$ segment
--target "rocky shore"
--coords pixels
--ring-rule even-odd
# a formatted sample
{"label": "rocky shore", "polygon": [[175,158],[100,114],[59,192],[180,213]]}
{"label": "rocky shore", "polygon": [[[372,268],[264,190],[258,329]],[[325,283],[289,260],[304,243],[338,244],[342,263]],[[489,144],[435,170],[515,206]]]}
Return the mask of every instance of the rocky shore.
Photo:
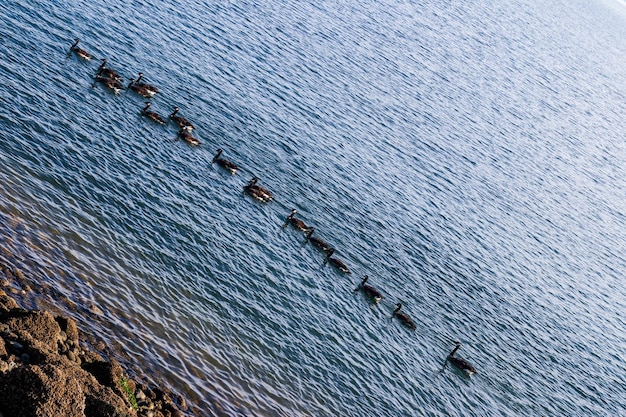
{"label": "rocky shore", "polygon": [[[114,359],[108,359],[90,349],[82,340],[88,339],[78,328],[73,319],[48,312],[21,308],[15,298],[9,294],[0,285],[0,417],[179,417],[188,416],[187,407],[183,398],[165,390],[135,381],[129,377],[120,364]],[[0,265],[4,276],[14,273],[5,266]]]}

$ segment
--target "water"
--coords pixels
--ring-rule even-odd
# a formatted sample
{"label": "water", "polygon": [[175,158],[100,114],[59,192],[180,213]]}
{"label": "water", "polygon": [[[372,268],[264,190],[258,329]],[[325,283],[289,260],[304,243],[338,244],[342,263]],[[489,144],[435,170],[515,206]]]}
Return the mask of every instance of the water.
{"label": "water", "polygon": [[[23,301],[64,312],[101,337],[122,360],[154,375],[186,398],[198,416],[381,416],[626,415],[624,329],[626,252],[625,115],[626,81],[623,68],[626,10],[622,2],[460,2],[294,2],[133,2],[8,1],[0,8],[0,199],[1,261],[22,269],[37,292]],[[151,108],[166,117],[176,105],[196,126],[203,145],[197,150],[177,141],[174,126],[156,126],[139,114],[145,100],[129,92],[116,96],[91,83],[101,57],[127,80],[140,72],[161,90]],[[293,207],[354,271],[347,278],[323,263],[323,255],[305,243],[301,233],[281,225]],[[470,380],[442,363],[457,339],[464,343],[459,353],[479,369]],[[254,174],[277,198],[264,206],[243,195],[242,188]],[[352,291],[365,273],[385,297],[377,307]],[[418,325],[414,334],[388,318],[399,300]],[[243,170],[233,177],[210,162],[218,147]],[[87,63],[66,54],[75,36],[96,59]]]}

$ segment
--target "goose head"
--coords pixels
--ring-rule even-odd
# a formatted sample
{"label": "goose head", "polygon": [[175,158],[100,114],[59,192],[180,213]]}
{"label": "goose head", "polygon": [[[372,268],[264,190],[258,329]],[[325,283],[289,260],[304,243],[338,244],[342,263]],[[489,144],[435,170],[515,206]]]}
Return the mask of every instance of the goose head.
{"label": "goose head", "polygon": [[363,287],[368,280],[369,279],[368,275],[365,275],[360,285],[360,287]]}
{"label": "goose head", "polygon": [[221,149],[217,149],[216,153],[212,161],[213,162],[217,161],[223,152],[224,151],[220,148]]}

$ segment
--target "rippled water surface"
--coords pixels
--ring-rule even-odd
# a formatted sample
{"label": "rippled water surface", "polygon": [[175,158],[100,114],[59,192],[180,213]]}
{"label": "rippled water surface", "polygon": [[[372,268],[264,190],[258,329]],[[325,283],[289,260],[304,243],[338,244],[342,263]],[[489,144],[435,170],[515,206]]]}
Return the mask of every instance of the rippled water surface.
{"label": "rippled water surface", "polygon": [[[7,1],[0,8],[0,261],[24,272],[37,295],[28,302],[70,314],[124,358],[184,395],[197,416],[409,416],[626,415],[625,377],[626,129],[626,6],[616,1],[403,1],[147,2]],[[150,109],[166,117],[175,105],[194,125],[202,145],[195,149],[177,139],[174,125],[158,126],[139,114],[146,100],[129,91],[115,95],[92,81],[102,57],[127,80],[143,71],[144,80],[159,87]],[[281,226],[293,208],[353,271],[348,277],[333,269],[299,231]],[[463,343],[459,354],[474,364],[479,373],[469,378],[443,363],[457,339]],[[274,193],[275,201],[264,205],[243,194],[243,187],[253,176]],[[385,297],[377,306],[354,290],[366,273]],[[398,301],[418,325],[414,333],[389,318]],[[211,161],[218,147],[242,169],[233,177]],[[95,59],[84,62],[67,51],[76,37]]]}

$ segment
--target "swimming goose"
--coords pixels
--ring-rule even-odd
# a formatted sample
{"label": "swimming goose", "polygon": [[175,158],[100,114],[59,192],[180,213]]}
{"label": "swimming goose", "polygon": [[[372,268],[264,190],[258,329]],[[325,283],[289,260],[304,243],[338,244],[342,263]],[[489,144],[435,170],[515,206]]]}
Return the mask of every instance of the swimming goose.
{"label": "swimming goose", "polygon": [[405,313],[399,311],[402,307],[402,303],[397,303],[396,305],[396,309],[394,310],[392,314],[391,319],[393,319],[393,317],[397,317],[403,325],[415,331],[416,327],[416,326],[412,319]]}
{"label": "swimming goose", "polygon": [[306,235],[306,239],[314,246],[318,249],[328,254],[331,251],[332,247],[321,239],[312,236],[312,235],[316,228],[310,227]]}
{"label": "swimming goose", "polygon": [[127,88],[135,92],[141,96],[145,98],[150,98],[154,96],[155,92],[141,86],[136,83],[135,79],[131,78]]}
{"label": "swimming goose", "polygon": [[153,94],[155,94],[159,92],[158,88],[153,86],[149,84],[143,83],[140,82],[144,75],[142,72],[138,72],[138,77],[135,81],[135,85],[146,89],[153,92]]}
{"label": "swimming goose", "polygon": [[259,181],[257,177],[253,177],[245,187],[244,185],[244,192],[245,192],[252,197],[262,202],[267,203],[273,199],[273,194],[263,187],[255,184]]}
{"label": "swimming goose", "polygon": [[291,213],[287,218],[285,224],[286,227],[289,223],[290,224],[296,229],[301,231],[308,232],[310,229],[303,221],[297,218],[295,218],[295,215],[297,211],[296,209],[292,209]]}
{"label": "swimming goose", "polygon": [[329,263],[333,266],[338,269],[342,272],[346,274],[350,274],[351,273],[348,267],[340,260],[336,258],[330,257],[334,254],[335,250],[335,249],[331,248],[327,253],[326,259],[325,259],[324,263]]}
{"label": "swimming goose", "polygon": [[179,127],[179,128],[187,130],[193,130],[194,126],[185,118],[177,115],[178,111],[179,111],[179,107],[175,106],[172,113],[169,115],[169,119],[175,122]]}
{"label": "swimming goose", "polygon": [[97,75],[103,77],[112,79],[120,82],[123,80],[122,79],[116,71],[112,69],[108,68],[106,68],[106,64],[107,60],[105,57],[102,61],[102,63],[98,69],[98,71]]}
{"label": "swimming goose", "polygon": [[82,49],[78,47],[77,46],[79,42],[80,41],[77,37],[74,44],[70,47],[70,51],[72,51],[79,57],[85,60],[90,60],[92,57],[89,53]]}
{"label": "swimming goose", "polygon": [[195,137],[187,130],[183,128],[178,131],[178,138],[181,139],[190,145],[195,146],[199,146],[201,143],[199,139]]}
{"label": "swimming goose", "polygon": [[362,281],[357,287],[354,291],[356,292],[360,290],[366,295],[370,298],[377,304],[383,297],[382,293],[372,286],[365,284],[368,280],[368,275],[365,275]]}
{"label": "swimming goose", "polygon": [[216,163],[222,167],[223,168],[227,170],[233,175],[237,172],[238,168],[238,166],[230,161],[227,160],[220,157],[223,152],[223,151],[220,147],[217,151],[217,152],[212,161],[212,163]]}
{"label": "swimming goose", "polygon": [[454,355],[460,347],[461,343],[457,341],[454,349],[450,353],[447,357],[447,361],[470,376],[475,373],[476,373],[476,369],[464,359],[454,356]]}
{"label": "swimming goose", "polygon": [[165,125],[164,124],[166,123],[164,119],[156,113],[148,110],[152,103],[150,102],[146,102],[146,106],[142,109],[141,114],[146,117],[150,119],[156,123]]}
{"label": "swimming goose", "polygon": [[124,86],[120,83],[117,81],[113,79],[96,75],[94,79],[95,82],[98,82],[102,84],[106,87],[113,91],[116,95],[117,94],[122,90],[124,90]]}

